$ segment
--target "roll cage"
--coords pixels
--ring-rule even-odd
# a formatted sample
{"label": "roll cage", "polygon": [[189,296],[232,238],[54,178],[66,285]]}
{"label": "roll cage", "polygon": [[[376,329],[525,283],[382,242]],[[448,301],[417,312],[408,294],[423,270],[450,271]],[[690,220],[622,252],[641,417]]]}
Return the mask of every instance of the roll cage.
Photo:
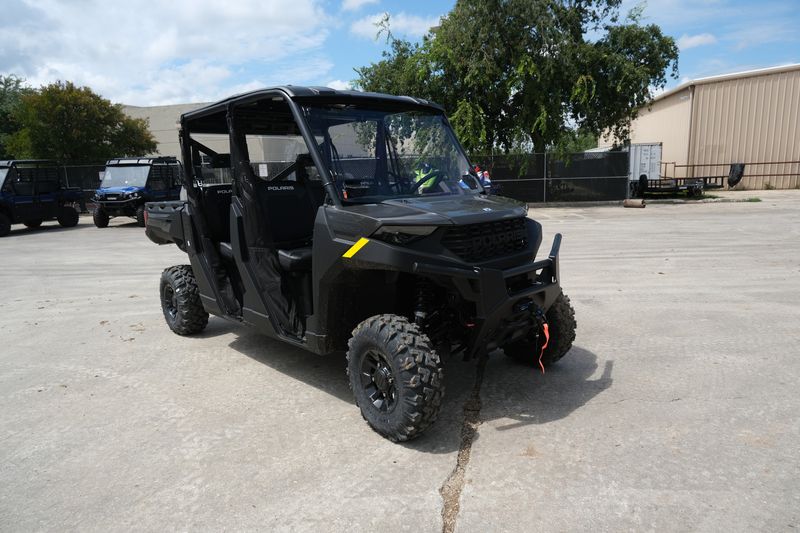
{"label": "roll cage", "polygon": [[[300,135],[308,148],[308,157],[318,170],[327,201],[339,207],[344,204],[336,189],[336,183],[330,169],[329,161],[317,137],[324,137],[323,132],[314,132],[306,119],[302,105],[350,104],[367,105],[380,109],[403,111],[417,110],[438,114],[446,121],[443,108],[437,104],[418,98],[351,91],[339,91],[323,87],[306,87],[284,86],[255,91],[232,97],[182,115],[180,123],[181,129],[179,134],[185,166],[184,183],[189,199],[196,203],[196,185],[203,181],[197,170],[203,153],[212,161],[212,166],[222,166],[229,161],[234,189],[240,187],[243,181],[255,178],[250,162],[245,136],[254,134],[265,135]],[[205,134],[229,135],[229,155],[211,148],[192,136]],[[301,163],[306,165],[309,160],[292,162],[293,170]],[[287,167],[281,177],[292,173]],[[272,175],[271,180],[278,178]]]}

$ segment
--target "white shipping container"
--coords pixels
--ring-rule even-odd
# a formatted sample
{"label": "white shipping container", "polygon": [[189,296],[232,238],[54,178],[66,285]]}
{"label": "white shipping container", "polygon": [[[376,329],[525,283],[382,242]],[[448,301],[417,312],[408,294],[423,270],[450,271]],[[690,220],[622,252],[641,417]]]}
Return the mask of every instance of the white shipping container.
{"label": "white shipping container", "polygon": [[643,175],[649,180],[656,180],[660,179],[662,143],[647,143],[645,144],[631,144],[629,147],[629,181],[638,183]]}

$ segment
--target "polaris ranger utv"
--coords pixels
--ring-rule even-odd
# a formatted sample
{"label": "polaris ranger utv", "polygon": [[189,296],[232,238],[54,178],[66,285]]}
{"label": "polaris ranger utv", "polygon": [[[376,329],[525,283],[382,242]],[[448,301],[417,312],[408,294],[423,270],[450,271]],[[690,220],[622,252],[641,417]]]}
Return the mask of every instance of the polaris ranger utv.
{"label": "polaris ranger utv", "polygon": [[[166,322],[177,335],[195,334],[205,328],[210,313],[250,326],[272,337],[319,354],[346,351],[349,382],[363,417],[378,433],[396,442],[416,437],[436,420],[444,393],[443,356],[457,354],[472,360],[500,347],[508,355],[542,369],[568,353],[575,335],[574,313],[559,284],[558,256],[561,236],[556,235],[548,256],[535,260],[541,241],[541,225],[527,217],[525,204],[484,193],[440,106],[421,99],[317,88],[287,86],[241,94],[181,116],[181,137],[187,201],[147,203],[147,236],[158,244],[174,243],[189,255],[190,265],[168,267],[161,276],[160,297]],[[227,173],[228,183],[219,184],[220,171]],[[205,176],[214,177],[215,184],[204,183]]]}
{"label": "polaris ranger utv", "polygon": [[75,206],[82,200],[82,191],[76,187],[67,187],[63,169],[56,162],[43,160],[10,160],[0,162],[0,237],[8,235],[11,230],[11,225],[20,223],[30,228],[37,228],[46,220],[56,219],[62,227],[75,227],[79,221],[79,213]]}
{"label": "polaris ranger utv", "polygon": [[108,226],[110,218],[120,216],[134,217],[140,227],[145,227],[144,217],[145,203],[149,201],[158,201],[175,200],[179,198],[181,183],[181,166],[175,157],[148,157],[142,158],[113,159],[107,162],[100,187],[96,191],[93,199],[96,204],[93,218],[96,227],[103,228]]}

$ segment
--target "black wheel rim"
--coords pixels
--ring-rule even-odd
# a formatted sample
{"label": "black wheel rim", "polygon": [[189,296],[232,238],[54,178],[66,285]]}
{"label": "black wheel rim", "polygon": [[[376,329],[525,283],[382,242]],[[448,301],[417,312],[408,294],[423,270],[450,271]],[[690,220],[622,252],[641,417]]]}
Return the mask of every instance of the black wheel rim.
{"label": "black wheel rim", "polygon": [[169,285],[165,285],[163,292],[162,299],[162,303],[170,318],[174,320],[177,315],[177,295],[173,288]]}
{"label": "black wheel rim", "polygon": [[383,354],[375,350],[369,350],[362,360],[360,372],[360,382],[367,398],[375,409],[382,413],[389,413],[393,411],[397,404],[398,399],[397,388],[394,375],[387,357]]}

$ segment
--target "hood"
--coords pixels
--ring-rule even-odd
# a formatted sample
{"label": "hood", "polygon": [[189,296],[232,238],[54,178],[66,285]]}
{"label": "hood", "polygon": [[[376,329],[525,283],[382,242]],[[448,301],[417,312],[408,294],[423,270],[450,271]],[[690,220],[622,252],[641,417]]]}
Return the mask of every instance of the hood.
{"label": "hood", "polygon": [[116,187],[101,187],[95,191],[98,194],[129,194],[134,192],[141,191],[145,188],[136,186]]}
{"label": "hood", "polygon": [[383,223],[402,223],[406,218],[416,224],[423,221],[419,218],[423,218],[425,223],[441,224],[456,224],[460,225],[522,217],[527,215],[527,205],[518,201],[498,196],[474,195],[458,195],[460,196],[423,197],[408,198],[384,201],[381,205],[394,207],[390,217],[381,216]]}

